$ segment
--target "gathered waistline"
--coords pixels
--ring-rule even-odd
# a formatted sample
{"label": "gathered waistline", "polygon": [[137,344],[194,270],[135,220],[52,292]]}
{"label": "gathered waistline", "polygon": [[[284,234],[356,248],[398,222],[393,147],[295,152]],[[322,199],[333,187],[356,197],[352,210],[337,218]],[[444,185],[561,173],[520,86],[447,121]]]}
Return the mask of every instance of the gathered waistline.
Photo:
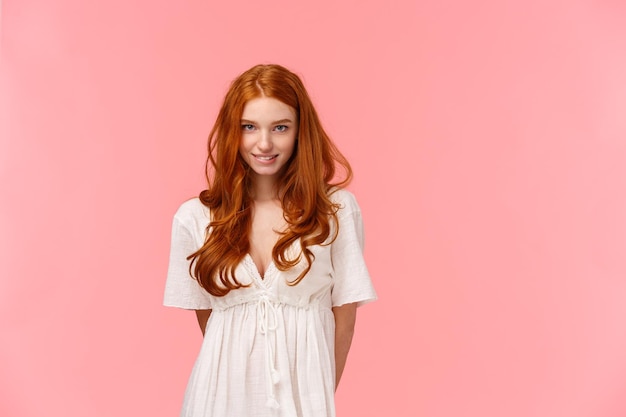
{"label": "gathered waistline", "polygon": [[243,297],[236,302],[227,306],[213,306],[212,310],[213,312],[226,311],[244,305],[249,305],[253,307],[258,304],[262,299],[264,303],[270,303],[274,308],[287,307],[291,307],[303,310],[311,310],[315,312],[326,310],[332,312],[332,308],[329,306],[325,306],[318,302],[310,303],[303,305],[284,301],[271,298],[264,294],[264,295],[247,298]]}

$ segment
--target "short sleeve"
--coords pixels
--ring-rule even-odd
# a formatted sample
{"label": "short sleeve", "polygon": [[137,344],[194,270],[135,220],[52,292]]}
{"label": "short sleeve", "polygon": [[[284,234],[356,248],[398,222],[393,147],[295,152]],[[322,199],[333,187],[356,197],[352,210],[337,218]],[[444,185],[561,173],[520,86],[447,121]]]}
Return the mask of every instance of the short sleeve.
{"label": "short sleeve", "polygon": [[189,267],[190,261],[186,258],[198,249],[196,241],[192,232],[183,222],[179,217],[178,212],[173,221],[169,263],[163,305],[168,306],[189,309],[199,310],[204,309],[211,309],[210,295],[199,284],[190,274]]}
{"label": "short sleeve", "polygon": [[364,242],[364,232],[360,209],[353,195],[345,190],[336,191],[338,201],[342,206],[338,213],[339,232],[336,239],[331,245],[331,254],[333,269],[333,279],[334,283],[331,296],[333,307],[356,302],[359,306],[377,299],[376,294],[363,256]]}

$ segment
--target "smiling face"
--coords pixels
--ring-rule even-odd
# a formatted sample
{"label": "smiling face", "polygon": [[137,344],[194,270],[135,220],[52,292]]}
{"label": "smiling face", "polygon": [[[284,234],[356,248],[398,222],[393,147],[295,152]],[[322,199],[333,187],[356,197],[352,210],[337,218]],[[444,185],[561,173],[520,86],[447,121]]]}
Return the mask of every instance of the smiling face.
{"label": "smiling face", "polygon": [[298,124],[296,112],[292,107],[276,99],[268,97],[260,97],[248,101],[244,107],[241,119],[241,140],[239,152],[243,159],[250,167],[256,180],[264,179],[275,182],[282,169],[292,156],[295,146]]}

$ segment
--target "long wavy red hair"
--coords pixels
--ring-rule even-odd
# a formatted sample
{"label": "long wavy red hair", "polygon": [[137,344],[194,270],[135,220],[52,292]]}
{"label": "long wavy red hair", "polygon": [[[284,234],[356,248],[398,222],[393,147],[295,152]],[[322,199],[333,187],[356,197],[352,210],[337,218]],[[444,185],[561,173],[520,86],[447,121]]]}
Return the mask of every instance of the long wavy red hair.
{"label": "long wavy red hair", "polygon": [[[303,255],[307,263],[306,269],[290,285],[298,284],[310,269],[314,256],[309,247],[325,243],[332,232],[331,222],[337,224],[337,207],[330,199],[331,189],[344,187],[352,179],[352,171],[348,162],[332,142],[324,130],[303,83],[297,75],[279,65],[257,65],[242,74],[232,82],[208,139],[208,155],[206,166],[208,188],[199,194],[200,201],[210,210],[210,222],[207,228],[205,244],[191,256],[190,272],[209,293],[215,296],[224,296],[231,290],[243,287],[235,275],[235,269],[250,250],[249,237],[252,218],[251,180],[248,167],[239,153],[241,137],[241,118],[245,104],[250,100],[263,96],[277,99],[295,109],[298,123],[298,133],[294,152],[283,171],[278,183],[287,229],[278,240],[272,251],[273,262],[279,270],[286,270],[296,265]],[[287,249],[299,239],[301,255],[294,259],[287,257]],[[343,168],[342,178],[336,179],[337,168]]]}

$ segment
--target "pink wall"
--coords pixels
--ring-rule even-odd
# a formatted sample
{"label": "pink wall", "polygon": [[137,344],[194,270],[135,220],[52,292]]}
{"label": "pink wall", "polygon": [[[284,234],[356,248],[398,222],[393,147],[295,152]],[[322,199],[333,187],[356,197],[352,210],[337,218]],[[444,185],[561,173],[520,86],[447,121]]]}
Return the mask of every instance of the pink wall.
{"label": "pink wall", "polygon": [[352,161],[357,176],[353,186],[364,212],[368,238],[366,253],[381,300],[360,310],[355,346],[337,397],[340,416],[618,417],[626,414],[626,10],[621,2],[575,0],[394,2],[321,0],[308,4],[293,1],[205,2],[145,1],[3,0],[0,153],[0,415],[15,417],[175,416],[201,339],[192,313],[161,307],[171,216],[180,202],[201,190],[205,140],[227,84],[235,75],[257,62],[279,62],[302,74],[330,133]]}

